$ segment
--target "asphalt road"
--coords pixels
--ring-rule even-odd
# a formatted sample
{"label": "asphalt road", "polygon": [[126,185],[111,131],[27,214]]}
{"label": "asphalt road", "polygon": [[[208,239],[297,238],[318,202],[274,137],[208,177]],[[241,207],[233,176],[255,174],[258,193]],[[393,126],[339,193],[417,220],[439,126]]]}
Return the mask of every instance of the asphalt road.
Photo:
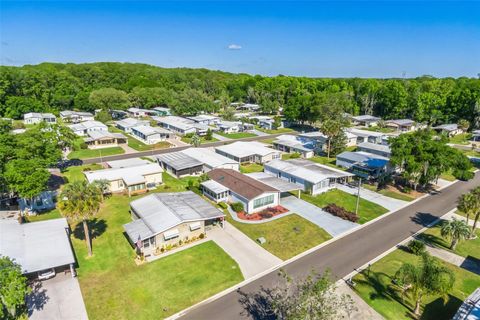
{"label": "asphalt road", "polygon": [[[312,268],[318,271],[322,271],[329,267],[335,277],[342,278],[351,273],[355,268],[359,268],[381,254],[399,243],[456,207],[457,198],[462,194],[475,187],[480,185],[480,173],[477,173],[473,179],[467,182],[458,182],[443,190],[439,193],[422,199],[396,212],[311,253],[282,267],[289,275],[300,276],[308,274]],[[242,308],[239,302],[240,295],[238,291],[234,291],[211,302],[200,305],[184,314],[181,319],[230,319],[249,318],[241,314]],[[272,272],[242,287],[240,291],[246,293],[257,293],[261,287],[267,288],[278,282],[277,271]]]}
{"label": "asphalt road", "polygon": [[[82,164],[87,164],[98,163],[108,161],[120,160],[139,157],[150,156],[167,153],[179,151],[192,147],[190,146],[182,146],[180,147],[169,148],[147,151],[136,152],[134,153],[117,155],[93,158],[82,160]],[[227,141],[218,141],[209,143],[205,143],[199,146],[201,147],[214,147],[223,145],[238,141],[258,141],[275,138],[276,137],[285,134],[293,135],[297,135],[299,132],[289,132],[287,133],[282,133],[263,136],[258,136],[238,139],[234,139]]]}

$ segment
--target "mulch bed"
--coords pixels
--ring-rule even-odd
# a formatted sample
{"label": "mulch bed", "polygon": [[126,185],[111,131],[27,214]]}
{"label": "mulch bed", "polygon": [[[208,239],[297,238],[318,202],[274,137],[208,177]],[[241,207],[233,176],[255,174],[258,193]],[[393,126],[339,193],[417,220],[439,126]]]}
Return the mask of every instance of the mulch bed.
{"label": "mulch bed", "polygon": [[285,213],[289,211],[289,210],[282,206],[278,205],[278,206],[268,208],[258,212],[252,214],[248,214],[242,211],[237,213],[238,218],[239,218],[243,220],[256,220],[256,221],[268,219]]}

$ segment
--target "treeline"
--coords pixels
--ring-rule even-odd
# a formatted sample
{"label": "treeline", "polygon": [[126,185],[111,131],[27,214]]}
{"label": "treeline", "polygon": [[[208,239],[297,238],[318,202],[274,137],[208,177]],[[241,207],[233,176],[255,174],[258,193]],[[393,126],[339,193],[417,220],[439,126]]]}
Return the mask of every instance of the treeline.
{"label": "treeline", "polygon": [[124,109],[133,106],[147,108],[158,106],[168,106],[178,114],[196,114],[200,112],[218,112],[226,110],[231,102],[238,101],[261,104],[263,113],[275,113],[282,108],[287,119],[303,122],[314,122],[321,119],[325,106],[339,108],[351,114],[372,114],[386,119],[401,118],[412,118],[420,122],[431,124],[455,122],[461,119],[467,120],[476,128],[480,123],[480,80],[471,78],[447,78],[439,79],[427,76],[411,79],[361,79],[357,78],[339,79],[295,77],[285,76],[267,77],[228,73],[203,69],[168,69],[142,64],[117,63],[66,64],[44,63],[39,65],[18,67],[0,67],[0,116],[18,119],[25,113],[31,111],[57,113],[62,110],[73,109],[92,111],[99,108]]}

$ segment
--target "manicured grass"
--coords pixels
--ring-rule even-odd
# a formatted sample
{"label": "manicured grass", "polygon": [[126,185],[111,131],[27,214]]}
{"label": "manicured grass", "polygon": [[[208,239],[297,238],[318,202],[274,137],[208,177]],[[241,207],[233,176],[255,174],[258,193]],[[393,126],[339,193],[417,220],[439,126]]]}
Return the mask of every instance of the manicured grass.
{"label": "manicured grass", "polygon": [[280,128],[271,130],[265,129],[264,129],[257,127],[256,129],[263,132],[270,134],[290,133],[293,132],[294,132],[294,130],[290,128]]}
{"label": "manicured grass", "polygon": [[[404,262],[416,263],[420,263],[420,258],[409,253],[400,250],[396,250],[372,265],[369,274],[367,271],[354,277],[356,285],[355,290],[366,302],[384,317],[387,319],[412,319],[414,304],[409,295],[402,300],[402,295],[400,289],[392,283],[394,275]],[[450,292],[448,300],[445,305],[443,299],[439,296],[427,296],[423,299],[425,304],[421,319],[430,320],[444,320],[451,319],[465,298],[477,288],[480,284],[480,276],[447,263],[443,263],[455,273],[456,280],[453,290]]]}
{"label": "manicured grass", "polygon": [[476,232],[477,238],[468,240],[461,240],[454,251],[450,250],[450,246],[451,240],[443,238],[440,233],[441,223],[425,231],[421,236],[419,237],[435,245],[464,257],[472,257],[480,260],[480,229],[477,229]]}
{"label": "manicured grass", "polygon": [[[209,140],[208,140],[203,136],[201,137],[200,138],[200,143],[202,144],[214,142],[218,141],[219,140],[213,137]],[[185,136],[181,138],[181,142],[182,141],[186,143],[191,144],[191,137],[185,137]]]}
{"label": "manicured grass", "polygon": [[264,237],[267,242],[261,246],[281,259],[285,260],[297,255],[306,250],[330,239],[331,237],[327,232],[309,221],[295,214],[292,214],[276,220],[260,224],[249,224],[238,222],[232,219],[227,211],[227,220],[233,225],[244,233],[254,241],[260,237]]}
{"label": "manicured grass", "polygon": [[360,129],[365,130],[376,132],[385,133],[390,133],[395,132],[395,130],[391,128],[383,127],[373,126],[375,127],[363,127]]}
{"label": "manicured grass", "polygon": [[69,183],[75,181],[81,180],[85,180],[85,175],[84,177],[83,171],[89,171],[98,170],[102,168],[103,167],[99,164],[88,164],[90,165],[74,166],[69,167],[62,173],[67,182],[65,183]]}
{"label": "manicured grass", "polygon": [[255,137],[258,136],[252,133],[246,132],[241,132],[228,134],[220,132],[217,132],[217,134],[218,134],[225,137],[232,139],[238,139],[251,137]]}
{"label": "manicured grass", "polygon": [[[301,198],[321,208],[322,208],[331,203],[335,204],[342,207],[351,212],[355,212],[357,197],[355,196],[337,189],[333,189],[315,196],[305,193],[302,194]],[[387,209],[379,205],[369,201],[361,198],[359,205],[359,210],[358,214],[360,217],[358,223],[362,224],[367,222],[387,212]]]}
{"label": "manicured grass", "polygon": [[297,153],[286,153],[282,154],[282,160],[296,159],[303,158]]}
{"label": "manicured grass", "polygon": [[262,172],[264,168],[262,164],[252,163],[245,163],[247,164],[242,164],[240,167],[240,172],[243,173],[249,173],[258,172]]}
{"label": "manicured grass", "polygon": [[129,197],[116,195],[107,199],[96,218],[96,233],[93,243],[93,256],[88,258],[85,244],[83,240],[71,237],[79,264],[78,276],[89,319],[145,319],[164,318],[243,280],[241,272],[236,262],[214,243],[210,241],[153,262],[138,266],[134,262],[134,251],[124,235],[123,224],[130,222],[129,202],[139,197]]}
{"label": "manicured grass", "polygon": [[160,149],[168,148],[172,145],[170,143],[166,141],[162,141],[153,145],[148,145],[134,138],[130,137],[128,137],[128,146],[138,151],[146,151]]}
{"label": "manicured grass", "polygon": [[470,144],[471,141],[470,140],[472,136],[472,134],[468,133],[462,133],[449,138],[449,142],[455,144],[465,145]]}
{"label": "manicured grass", "polygon": [[440,178],[448,181],[455,181],[456,179],[449,170],[448,172],[445,172],[440,175]]}
{"label": "manicured grass", "polygon": [[63,217],[62,216],[58,209],[55,209],[50,211],[38,214],[34,216],[26,216],[26,220],[29,222],[35,222],[48,220],[55,219]]}
{"label": "manicured grass", "polygon": [[197,182],[199,178],[197,177],[183,177],[185,178],[178,179],[172,176],[165,172],[162,175],[162,181],[163,181],[162,185],[158,186],[155,191],[158,192],[179,192],[188,190],[189,182],[189,181],[193,181],[195,183]]}
{"label": "manicured grass", "polygon": [[266,139],[258,140],[261,142],[267,144],[273,144],[274,141],[278,139],[276,138],[268,138],[270,139]]}
{"label": "manicured grass", "polygon": [[388,197],[409,202],[415,200],[415,198],[399,191],[397,192],[391,190],[385,189],[383,189],[377,190],[377,187],[369,184],[362,184],[362,188],[363,186],[364,188],[378,193]]}
{"label": "manicured grass", "polygon": [[108,156],[122,154],[125,152],[121,147],[109,147],[111,148],[95,149],[82,149],[73,151],[68,154],[68,159],[84,159]]}

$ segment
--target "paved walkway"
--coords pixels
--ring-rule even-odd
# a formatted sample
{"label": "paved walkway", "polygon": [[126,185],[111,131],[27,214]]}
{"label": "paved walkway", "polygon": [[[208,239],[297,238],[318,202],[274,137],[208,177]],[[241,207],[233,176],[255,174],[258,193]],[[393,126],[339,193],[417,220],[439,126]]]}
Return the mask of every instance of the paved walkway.
{"label": "paved walkway", "polygon": [[27,303],[29,319],[34,320],[41,320],[45,319],[54,320],[86,320],[88,318],[77,277],[73,279],[70,274],[66,274],[61,273],[56,275],[54,278],[36,283],[31,294],[27,298]]}
{"label": "paved walkway", "polygon": [[293,196],[289,196],[281,199],[281,205],[288,209],[292,212],[297,214],[317,225],[322,228],[334,237],[339,235],[354,228],[358,226],[358,224],[336,217],[324,211],[320,208],[303,200],[297,198]]}
{"label": "paved walkway", "polygon": [[208,238],[214,241],[228,254],[238,263],[245,280],[257,274],[273,267],[281,263],[283,261],[263,248],[232,225],[226,221],[224,229],[218,228],[214,228],[208,232]]}
{"label": "paved walkway", "polygon": [[349,295],[352,299],[357,310],[351,313],[349,318],[346,314],[344,319],[366,320],[383,320],[384,318],[376,311],[371,307],[353,290],[346,284],[344,280],[340,280],[336,283],[337,289],[336,294],[344,294]]}
{"label": "paved walkway", "polygon": [[[398,210],[408,205],[409,202],[388,197],[376,192],[363,188],[361,188],[360,193],[360,197],[364,199],[372,202],[382,206],[390,211]],[[351,194],[357,195],[358,190],[356,187],[352,187],[345,185],[340,184],[336,186],[338,189]]]}
{"label": "paved walkway", "polygon": [[456,182],[454,181],[450,181],[443,179],[439,178],[436,184],[438,190],[440,188],[444,188]]}
{"label": "paved walkway", "polygon": [[125,154],[129,154],[138,152],[138,151],[128,146],[129,145],[125,143],[125,144],[118,145],[125,151]]}
{"label": "paved walkway", "polygon": [[185,142],[181,141],[181,139],[167,139],[166,141],[170,143],[171,144],[176,147],[188,146],[191,145]]}
{"label": "paved walkway", "polygon": [[480,275],[480,261],[473,258],[466,258],[453,253],[444,249],[432,246],[427,243],[426,249],[431,255],[441,259],[449,263],[462,268],[469,271]]}
{"label": "paved walkway", "polygon": [[233,140],[227,137],[225,137],[216,133],[212,133],[212,137],[220,141],[228,141]]}

